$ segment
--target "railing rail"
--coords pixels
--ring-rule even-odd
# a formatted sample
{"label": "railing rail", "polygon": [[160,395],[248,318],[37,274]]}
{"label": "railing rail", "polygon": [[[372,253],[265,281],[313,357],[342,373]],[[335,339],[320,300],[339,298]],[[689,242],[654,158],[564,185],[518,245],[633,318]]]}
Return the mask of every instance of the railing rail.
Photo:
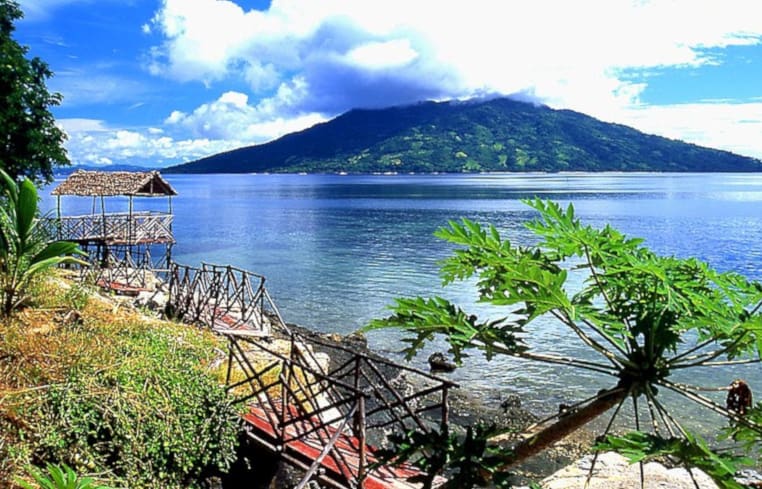
{"label": "railing rail", "polygon": [[[373,456],[373,444],[385,443],[389,429],[404,433],[414,429],[428,432],[437,428],[446,430],[448,423],[447,393],[455,384],[420,370],[398,364],[379,357],[316,338],[307,338],[288,329],[265,286],[265,277],[235,267],[205,264],[195,267],[171,263],[169,273],[169,294],[168,313],[178,319],[213,329],[228,338],[227,388],[236,398],[238,403],[245,403],[250,410],[243,417],[248,420],[250,432],[263,444],[305,470],[305,477],[297,487],[302,489],[313,476],[337,488],[363,488],[363,480],[383,472],[390,478],[392,469],[381,467]],[[305,458],[299,447],[318,447],[311,458]],[[263,339],[263,335],[272,334],[274,324],[282,334]],[[332,470],[317,470],[322,466]]]}
{"label": "railing rail", "polygon": [[[447,393],[455,384],[422,371],[326,342],[312,339],[308,340],[292,332],[289,336],[289,353],[282,352],[262,341],[233,334],[229,335],[228,389],[238,395],[238,401],[261,411],[275,434],[272,449],[283,453],[287,444],[297,439],[318,438],[323,444],[320,460],[328,459],[333,467],[340,467],[343,487],[361,487],[363,479],[371,473],[372,461],[368,460],[372,439],[377,443],[384,441],[389,429],[404,432],[414,429],[428,432],[437,427],[446,430],[448,422]],[[340,440],[337,430],[354,439],[350,444],[356,444],[356,460],[335,446]],[[393,369],[406,378],[404,386],[395,386],[388,369]],[[328,358],[344,357],[344,361],[332,366],[317,357],[321,353],[328,353]],[[264,360],[258,367],[250,359],[251,355]],[[303,483],[316,473],[309,467]],[[419,382],[409,382],[416,376]],[[232,374],[236,370],[241,379]]]}
{"label": "railing rail", "polygon": [[183,265],[172,262],[169,269],[169,283],[170,295],[168,309],[170,315],[179,320],[205,326],[222,332],[226,330],[238,330],[268,333],[274,319],[281,327],[285,326],[278,310],[265,288],[265,277],[239,268],[203,263],[200,268]]}
{"label": "railing rail", "polygon": [[175,243],[172,231],[173,214],[158,212],[142,212],[126,213],[91,214],[87,215],[54,217],[45,218],[41,220],[41,225],[48,230],[49,235],[57,239],[81,242],[86,241],[101,241],[111,243],[137,244],[142,243]]}

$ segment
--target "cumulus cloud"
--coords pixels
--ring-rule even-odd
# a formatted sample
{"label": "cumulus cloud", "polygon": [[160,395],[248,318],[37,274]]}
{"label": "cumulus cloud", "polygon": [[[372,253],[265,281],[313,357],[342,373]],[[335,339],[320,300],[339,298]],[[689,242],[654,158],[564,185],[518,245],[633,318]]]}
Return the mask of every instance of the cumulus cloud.
{"label": "cumulus cloud", "polygon": [[[440,91],[444,96],[461,97],[482,91],[509,93],[531,90],[556,105],[575,105],[581,99],[590,107],[636,101],[639,87],[621,79],[618,72],[623,69],[702,65],[713,61],[706,48],[758,43],[762,27],[748,11],[752,4],[741,0],[727,3],[683,1],[667,2],[632,2],[628,0],[565,2],[545,0],[518,3],[479,0],[466,4],[451,2],[414,2],[391,0],[384,2],[275,0],[267,11],[245,10],[229,0],[166,0],[152,22],[164,34],[164,42],[154,51],[154,72],[184,80],[212,81],[238,75],[242,65],[249,81],[256,85],[256,72],[271,80],[276,73],[286,79],[296,74],[305,77],[314,98],[338,96],[339,88],[354,88],[363,81],[367,91],[375,90],[378,82],[408,85],[414,79],[419,99]],[[388,100],[389,104],[409,102],[410,90]],[[358,93],[358,106],[368,97]]]}
{"label": "cumulus cloud", "polygon": [[184,128],[196,137],[244,141],[248,144],[263,142],[325,120],[320,114],[311,113],[285,118],[279,109],[281,101],[288,100],[295,90],[285,85],[277,98],[261,102],[255,106],[249,105],[247,94],[231,91],[223,94],[215,101],[201,105],[190,114],[174,110],[165,121],[167,125]]}
{"label": "cumulus cloud", "polygon": [[[693,68],[724,62],[719,49],[760,43],[762,28],[756,17],[756,0],[730,0],[721,3],[690,0],[660,1],[603,0],[498,2],[487,0],[466,2],[337,0],[273,0],[267,10],[248,9],[233,0],[163,0],[152,18],[141,29],[152,46],[146,54],[144,68],[152,75],[183,83],[204,85],[208,97],[200,105],[168,110],[160,128],[117,128],[98,121],[63,121],[70,136],[68,147],[73,158],[88,162],[103,161],[102,153],[113,161],[126,162],[141,159],[159,166],[268,140],[310,126],[354,107],[368,108],[491,94],[515,94],[559,108],[571,108],[608,121],[630,124],[641,130],[762,157],[762,146],[753,147],[762,125],[755,115],[761,108],[758,103],[710,102],[654,107],[642,104],[650,70]],[[114,86],[110,80],[92,79],[92,86],[63,87],[90,100]],[[73,0],[46,0],[50,5]]]}
{"label": "cumulus cloud", "polygon": [[157,128],[129,129],[110,127],[105,121],[92,119],[62,119],[58,121],[69,137],[65,144],[70,159],[74,165],[106,165],[115,163],[130,164],[153,167],[162,167],[177,163],[191,160],[239,147],[243,144],[241,140],[212,140],[205,138],[176,138],[165,134],[163,130]]}
{"label": "cumulus cloud", "polygon": [[150,69],[156,74],[184,81],[200,81],[211,87],[224,80],[244,81],[262,101],[225,100],[226,95],[166,122],[184,126],[205,137],[223,137],[234,132],[255,138],[265,136],[266,121],[291,120],[295,126],[357,107],[377,107],[410,103],[426,99],[464,98],[485,93],[506,94],[527,93],[554,107],[572,108],[606,120],[643,122],[640,98],[646,86],[644,79],[633,81],[632,73],[667,67],[692,67],[721,62],[710,49],[759,43],[762,26],[755,18],[753,1],[737,0],[722,3],[679,0],[670,2],[618,0],[571,2],[544,0],[513,2],[478,0],[469,3],[392,0],[377,2],[350,0],[274,0],[266,11],[246,10],[231,0],[164,0],[152,21],[152,32],[161,34],[161,42],[152,49]]}

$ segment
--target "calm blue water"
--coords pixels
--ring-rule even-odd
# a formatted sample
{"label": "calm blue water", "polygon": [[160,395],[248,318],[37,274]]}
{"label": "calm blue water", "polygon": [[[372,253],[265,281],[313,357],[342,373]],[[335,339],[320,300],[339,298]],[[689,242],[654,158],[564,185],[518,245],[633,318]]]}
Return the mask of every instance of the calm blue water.
{"label": "calm blue water", "polygon": [[[474,289],[462,286],[440,290],[437,261],[447,256],[451,247],[431,235],[450,220],[462,217],[494,225],[514,242],[529,242],[532,238],[522,226],[533,214],[520,200],[536,196],[574,205],[580,218],[596,227],[609,223],[632,236],[645,237],[647,245],[659,253],[699,257],[720,270],[733,270],[762,281],[762,174],[495,174],[464,176],[166,175],[180,195],[173,200],[177,241],[173,257],[181,263],[229,263],[267,276],[268,287],[286,320],[326,332],[350,333],[385,312],[394,297],[441,294],[466,306],[473,305]],[[528,406],[540,411],[553,411],[557,404],[610,385],[581,372],[501,359],[487,364],[481,358],[471,358],[454,378],[489,399],[502,397],[507,391],[520,393]],[[572,354],[585,350],[565,329],[549,322],[533,337],[537,350]],[[751,378],[762,388],[760,367],[707,372],[700,382],[726,385],[737,376]],[[372,347],[391,353],[400,348],[396,334],[378,332],[370,337]],[[68,196],[61,201],[64,215],[90,212],[90,200]],[[167,209],[164,198],[136,202],[136,209]],[[114,198],[107,201],[108,211],[126,211],[126,201]],[[56,202],[44,191],[43,206],[53,210]],[[495,313],[482,307],[476,309],[485,315]]]}

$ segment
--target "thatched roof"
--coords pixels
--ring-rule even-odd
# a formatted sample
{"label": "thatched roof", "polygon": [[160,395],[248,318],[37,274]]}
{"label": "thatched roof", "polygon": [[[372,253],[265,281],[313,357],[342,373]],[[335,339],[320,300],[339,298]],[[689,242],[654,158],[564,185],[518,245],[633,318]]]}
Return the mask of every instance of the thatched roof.
{"label": "thatched roof", "polygon": [[140,172],[129,172],[123,171],[109,172],[77,170],[51,192],[52,195],[103,196],[171,196],[178,194],[158,171]]}

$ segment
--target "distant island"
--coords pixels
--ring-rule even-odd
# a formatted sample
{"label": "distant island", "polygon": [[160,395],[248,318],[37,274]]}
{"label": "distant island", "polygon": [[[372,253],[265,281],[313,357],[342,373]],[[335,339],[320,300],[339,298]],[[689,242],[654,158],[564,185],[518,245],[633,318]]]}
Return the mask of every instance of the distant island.
{"label": "distant island", "polygon": [[164,173],[240,173],[263,172],[286,173],[338,173],[527,172],[590,171],[723,172],[762,172],[762,160],[648,134],[623,125],[607,123],[575,111],[554,109],[508,98],[497,99],[460,102],[427,102],[414,105],[373,110],[355,109],[328,121],[264,144],[245,147],[163,169]]}
{"label": "distant island", "polygon": [[123,164],[112,164],[110,165],[79,165],[55,168],[54,175],[58,177],[65,177],[79,170],[92,171],[97,171],[114,172],[118,171],[141,172],[149,171],[153,169],[142,166]]}

